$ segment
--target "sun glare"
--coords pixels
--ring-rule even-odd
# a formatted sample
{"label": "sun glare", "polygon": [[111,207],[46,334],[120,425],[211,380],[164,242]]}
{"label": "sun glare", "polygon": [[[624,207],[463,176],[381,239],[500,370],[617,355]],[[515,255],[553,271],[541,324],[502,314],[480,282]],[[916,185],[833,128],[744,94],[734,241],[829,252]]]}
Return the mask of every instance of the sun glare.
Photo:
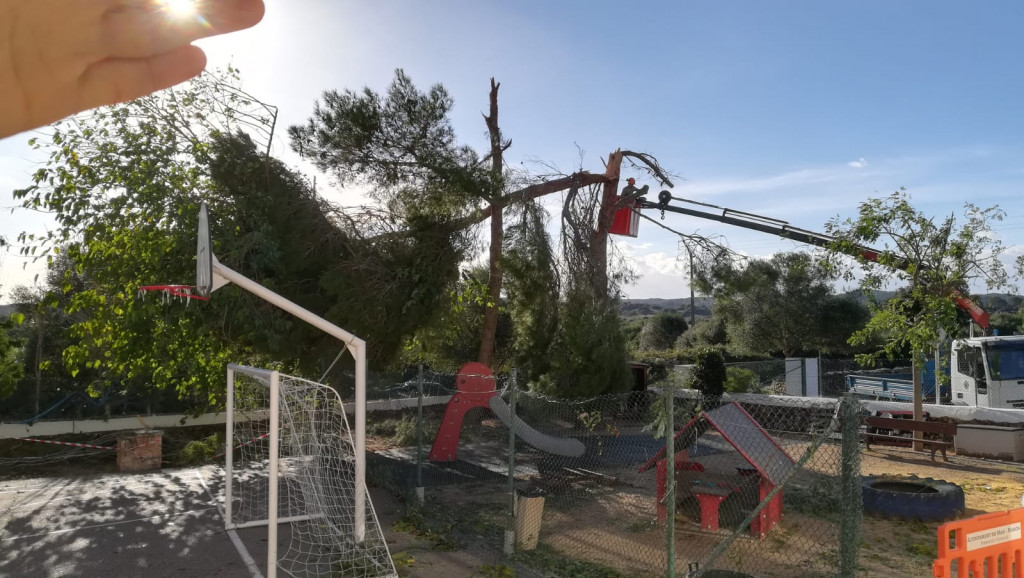
{"label": "sun glare", "polygon": [[168,14],[174,17],[181,18],[192,16],[196,14],[196,9],[195,0],[161,0],[164,8]]}

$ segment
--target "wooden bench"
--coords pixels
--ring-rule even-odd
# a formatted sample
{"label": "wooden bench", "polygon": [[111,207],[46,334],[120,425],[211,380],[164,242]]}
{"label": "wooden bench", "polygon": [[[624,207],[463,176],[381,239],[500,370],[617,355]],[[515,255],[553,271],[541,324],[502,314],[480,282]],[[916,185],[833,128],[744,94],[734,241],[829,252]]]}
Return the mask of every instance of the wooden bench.
{"label": "wooden bench", "polygon": [[909,442],[920,441],[931,453],[931,460],[935,461],[936,450],[942,453],[944,461],[948,462],[947,448],[954,445],[953,438],[956,434],[957,428],[957,423],[926,421],[880,417],[865,417],[864,423],[868,430],[875,428],[893,431],[916,432],[940,436],[940,439],[931,439],[915,440],[911,437],[891,434],[876,433],[869,431],[862,433],[866,449],[870,449],[870,444],[878,440],[895,440]]}

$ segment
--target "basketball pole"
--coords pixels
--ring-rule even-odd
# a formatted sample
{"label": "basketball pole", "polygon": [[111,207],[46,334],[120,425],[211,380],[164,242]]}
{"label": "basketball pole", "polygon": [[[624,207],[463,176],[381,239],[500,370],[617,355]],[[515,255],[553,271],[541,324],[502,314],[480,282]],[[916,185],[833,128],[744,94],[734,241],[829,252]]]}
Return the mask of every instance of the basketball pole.
{"label": "basketball pole", "polygon": [[355,493],[354,500],[355,542],[362,543],[365,538],[366,508],[366,487],[365,483],[366,467],[365,440],[366,414],[366,342],[361,339],[306,309],[268,289],[224,265],[211,255],[214,290],[227,283],[232,283],[271,304],[342,341],[356,361],[355,390],[355,432],[353,441],[355,457]]}

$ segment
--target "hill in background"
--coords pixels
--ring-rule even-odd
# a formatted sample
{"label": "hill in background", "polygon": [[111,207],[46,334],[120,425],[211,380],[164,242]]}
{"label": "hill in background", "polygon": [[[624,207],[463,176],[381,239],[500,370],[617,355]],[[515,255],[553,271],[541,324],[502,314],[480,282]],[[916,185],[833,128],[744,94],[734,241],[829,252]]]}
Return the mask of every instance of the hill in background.
{"label": "hill in background", "polygon": [[[622,299],[621,313],[624,318],[643,317],[669,312],[679,312],[688,316],[690,311],[690,299],[688,297],[670,299],[660,298],[638,299]],[[1024,301],[1024,297],[1016,295],[1001,293],[990,293],[979,296],[980,304],[990,313],[1004,312],[1009,313],[1017,313]],[[695,317],[704,318],[710,317],[714,298],[706,297],[696,297],[694,301]],[[855,299],[862,304],[866,304],[868,298],[859,291],[853,290],[842,295]],[[876,300],[884,301],[893,296],[896,292],[888,291],[877,291]]]}
{"label": "hill in background", "polygon": [[[690,298],[665,299],[661,298],[639,299],[622,299],[621,315],[625,318],[650,316],[668,312],[679,312],[688,316],[690,312]],[[713,299],[709,297],[696,297],[694,301],[695,317],[710,317]]]}

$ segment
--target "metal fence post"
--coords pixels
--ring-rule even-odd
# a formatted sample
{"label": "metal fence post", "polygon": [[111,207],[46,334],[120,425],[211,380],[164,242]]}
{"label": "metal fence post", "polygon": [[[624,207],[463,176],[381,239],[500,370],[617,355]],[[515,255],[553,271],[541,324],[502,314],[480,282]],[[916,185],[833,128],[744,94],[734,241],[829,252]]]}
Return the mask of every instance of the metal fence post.
{"label": "metal fence post", "polygon": [[666,494],[668,518],[666,531],[667,549],[667,564],[666,577],[675,578],[675,572],[675,447],[674,400],[675,392],[674,381],[670,380],[666,385],[667,392],[665,401],[666,413],[666,480],[667,490]]}
{"label": "metal fence post", "polygon": [[860,426],[860,403],[848,392],[843,398],[842,405],[841,488],[843,497],[841,504],[839,575],[843,577],[858,576],[859,554],[861,542],[862,504],[860,466],[859,432]]}
{"label": "metal fence post", "polygon": [[423,399],[424,395],[423,386],[423,363],[418,365],[418,380],[417,384],[418,390],[417,418],[416,435],[416,482],[415,495],[418,503],[423,504],[424,500],[424,489],[422,472],[423,466]]}
{"label": "metal fence post", "polygon": [[509,400],[510,416],[508,453],[508,491],[509,495],[508,516],[508,527],[505,532],[504,547],[504,554],[509,555],[515,554],[515,523],[516,505],[515,482],[515,429],[514,425],[516,418],[517,384],[517,368],[512,368],[511,372]]}
{"label": "metal fence post", "polygon": [[800,357],[801,381],[801,396],[806,398],[807,394],[807,375],[806,358]]}

